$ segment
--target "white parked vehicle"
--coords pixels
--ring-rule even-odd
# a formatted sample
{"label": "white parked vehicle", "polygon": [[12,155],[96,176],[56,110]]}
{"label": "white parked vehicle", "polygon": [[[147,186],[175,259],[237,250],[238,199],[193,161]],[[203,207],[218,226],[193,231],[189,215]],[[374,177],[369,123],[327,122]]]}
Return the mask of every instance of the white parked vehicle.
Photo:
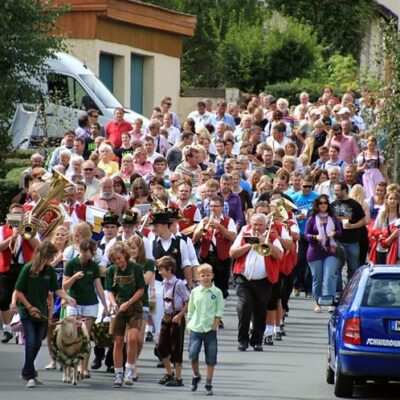
{"label": "white parked vehicle", "polygon": [[[66,129],[75,129],[78,125],[78,116],[93,108],[99,111],[99,123],[103,126],[109,121],[113,119],[114,109],[123,106],[108,89],[84,63],[73,56],[63,53],[56,53],[57,58],[45,60],[48,68],[44,76],[36,81],[38,88],[43,95],[43,105],[28,105],[20,104],[17,109],[12,123],[11,132],[14,147],[26,148],[31,144],[32,139],[44,137],[61,139]],[[125,120],[132,123],[139,117],[143,119],[145,126],[150,121],[141,115],[125,107]]]}

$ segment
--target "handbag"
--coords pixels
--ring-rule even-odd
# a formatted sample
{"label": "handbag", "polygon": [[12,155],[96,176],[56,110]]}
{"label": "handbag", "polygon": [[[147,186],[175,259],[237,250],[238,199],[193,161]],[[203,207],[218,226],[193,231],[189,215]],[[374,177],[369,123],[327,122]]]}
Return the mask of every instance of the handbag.
{"label": "handbag", "polygon": [[337,243],[335,255],[339,260],[342,266],[344,264],[346,260],[346,251],[343,245],[339,243]]}

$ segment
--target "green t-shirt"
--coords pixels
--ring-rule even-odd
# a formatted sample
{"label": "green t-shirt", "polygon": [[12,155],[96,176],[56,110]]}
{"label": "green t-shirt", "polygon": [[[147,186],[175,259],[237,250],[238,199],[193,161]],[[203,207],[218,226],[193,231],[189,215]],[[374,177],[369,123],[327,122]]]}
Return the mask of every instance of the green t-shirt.
{"label": "green t-shirt", "polygon": [[[142,269],[143,269],[143,274],[144,274],[149,271],[154,273],[155,268],[153,260],[147,259],[145,264]],[[145,288],[144,293],[142,297],[142,303],[144,307],[149,307],[148,289],[148,285],[145,285]]]}
{"label": "green t-shirt", "polygon": [[[32,276],[30,272],[31,271],[32,261],[23,267],[16,282],[15,289],[23,293],[30,304],[38,309],[42,315],[41,320],[45,320],[48,316],[48,312],[47,299],[49,291],[53,292],[59,289],[55,270],[50,266],[46,265],[40,273],[36,276]],[[32,318],[21,301],[19,301],[19,307],[21,319]]]}
{"label": "green t-shirt", "polygon": [[105,285],[105,289],[111,291],[114,295],[118,303],[120,304],[129,300],[135,293],[139,289],[145,288],[145,284],[143,272],[143,268],[138,264],[129,262],[124,272],[113,263],[107,270]]}
{"label": "green t-shirt", "polygon": [[64,276],[71,277],[76,273],[82,271],[84,274],[83,278],[75,281],[68,291],[68,294],[75,299],[78,305],[91,305],[98,304],[98,300],[94,284],[94,280],[100,277],[100,273],[98,264],[94,260],[89,261],[83,268],[80,264],[79,255],[68,262],[64,269]]}

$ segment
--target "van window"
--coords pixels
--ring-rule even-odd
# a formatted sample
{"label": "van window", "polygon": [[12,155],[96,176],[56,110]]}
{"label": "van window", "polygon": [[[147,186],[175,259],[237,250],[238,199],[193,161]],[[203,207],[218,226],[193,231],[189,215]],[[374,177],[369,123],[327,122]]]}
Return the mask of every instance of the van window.
{"label": "van window", "polygon": [[92,99],[78,81],[72,77],[66,75],[56,74],[48,74],[47,78],[49,95],[52,102],[56,104],[60,104],[67,107],[71,107],[77,109],[81,109],[86,111],[92,108],[98,109],[98,108]]}
{"label": "van window", "polygon": [[117,100],[107,88],[95,75],[89,74],[81,75],[80,77],[95,95],[105,108],[109,108],[114,109],[118,107],[122,107],[121,103]]}

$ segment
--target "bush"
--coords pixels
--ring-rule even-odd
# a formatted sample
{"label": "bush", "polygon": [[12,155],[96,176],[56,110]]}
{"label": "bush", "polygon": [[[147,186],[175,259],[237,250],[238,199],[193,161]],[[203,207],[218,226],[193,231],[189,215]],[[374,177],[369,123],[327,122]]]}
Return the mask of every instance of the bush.
{"label": "bush", "polygon": [[18,167],[11,170],[7,172],[5,179],[11,181],[17,181],[19,182],[23,171],[28,167],[24,166],[22,167]]}
{"label": "bush", "polygon": [[224,40],[219,45],[221,76],[226,86],[237,87],[242,91],[257,92],[263,90],[265,84],[278,82],[296,78],[308,78],[313,75],[317,67],[322,61],[322,48],[318,44],[317,39],[310,27],[288,18],[284,18],[275,13],[269,20],[260,22],[258,25],[246,19],[242,20],[237,24],[233,24],[229,29]]}
{"label": "bush", "polygon": [[38,152],[37,150],[31,149],[14,149],[10,151],[9,158],[13,158],[28,159],[34,154]]}
{"label": "bush", "polygon": [[0,165],[0,177],[3,178],[7,175],[8,172],[15,168],[23,168],[21,167],[27,168],[31,165],[30,160],[26,158],[21,158],[23,159],[17,158],[6,158]]}
{"label": "bush", "polygon": [[0,221],[4,222],[10,205],[11,205],[11,201],[13,197],[17,195],[19,191],[19,175],[14,174],[17,176],[12,179],[0,179],[0,194],[1,192],[0,201]]}
{"label": "bush", "polygon": [[[321,97],[325,83],[318,82],[314,82],[309,80],[303,80],[297,79],[291,82],[279,82],[275,84],[265,86],[265,92],[272,95],[278,99],[278,98],[282,97],[288,100],[290,105],[295,105],[299,104],[299,97],[300,93],[304,91],[308,93],[310,97],[310,102],[314,103]],[[336,87],[333,87],[334,93],[335,96],[340,98],[343,93],[344,92]]]}

